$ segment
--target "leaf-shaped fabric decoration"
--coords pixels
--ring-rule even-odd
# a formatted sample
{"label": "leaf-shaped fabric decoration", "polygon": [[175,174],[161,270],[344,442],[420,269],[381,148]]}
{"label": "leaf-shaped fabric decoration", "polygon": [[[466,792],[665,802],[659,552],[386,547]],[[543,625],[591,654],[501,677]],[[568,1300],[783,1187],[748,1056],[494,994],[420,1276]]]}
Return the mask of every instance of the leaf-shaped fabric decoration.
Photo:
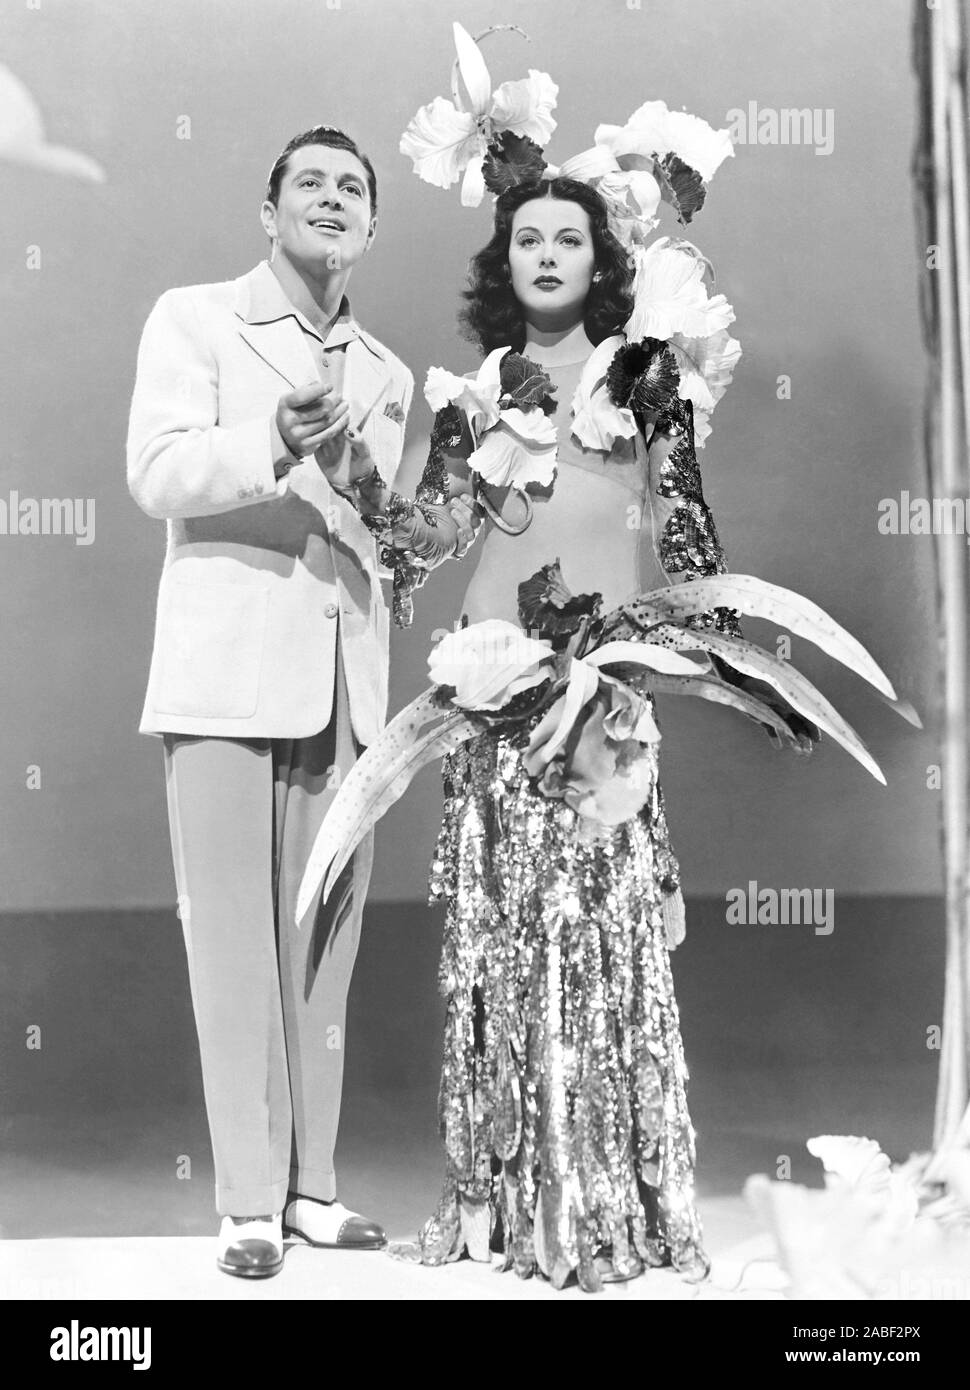
{"label": "leaf-shaped fabric decoration", "polygon": [[391,806],[400,799],[419,770],[452,752],[464,742],[480,732],[479,727],[465,715],[456,712],[447,718],[441,726],[424,735],[388,769],[379,797],[374,795],[374,787],[359,830],[353,840],[347,839],[336,854],[325,884],[324,900],[328,897],[346,864],[363,835],[379,821]]}
{"label": "leaf-shaped fabric decoration", "polygon": [[520,621],[527,631],[536,631],[546,638],[577,632],[585,618],[594,616],[598,613],[602,599],[600,593],[573,595],[562,579],[559,558],[552,564],[547,564],[518,586],[518,613]]}
{"label": "leaf-shaped fabric decoration", "polygon": [[545,170],[545,163],[540,146],[527,136],[504,130],[494,137],[487,148],[483,165],[484,187],[497,196],[520,184],[534,182],[541,179]]}
{"label": "leaf-shaped fabric decoration", "polygon": [[727,706],[736,708],[757,722],[768,725],[777,736],[794,747],[799,743],[789,727],[776,711],[762,701],[757,695],[728,684],[717,677],[707,674],[699,674],[687,677],[654,673],[649,676],[645,682],[653,693],[687,695],[703,698]]}
{"label": "leaf-shaped fabric decoration", "polygon": [[517,408],[525,409],[542,404],[544,398],[555,393],[556,387],[547,373],[539,366],[524,355],[509,351],[500,363],[500,384],[502,397],[508,397]]}
{"label": "leaf-shaped fabric decoration", "polygon": [[669,674],[681,675],[688,677],[699,673],[695,663],[669,647],[658,643],[630,641],[612,641],[598,647],[583,658],[591,665],[598,668],[608,665],[634,665]]}
{"label": "leaf-shaped fabric decoration", "polygon": [[668,346],[664,344],[653,356],[643,373],[636,380],[628,402],[631,408],[643,415],[661,411],[667,408],[673,396],[677,395],[680,384],[680,377],[676,361]]}
{"label": "leaf-shaped fabric decoration", "polygon": [[676,154],[669,152],[655,163],[654,174],[661,188],[661,196],[674,207],[681,224],[687,225],[703,205],[706,197],[706,185],[697,171],[689,166]]}
{"label": "leaf-shaped fabric decoration", "polygon": [[666,343],[658,339],[648,337],[637,343],[633,343],[619,349],[607,370],[606,383],[611,400],[619,407],[628,406],[642,414],[664,410],[678,390],[679,374],[676,362]]}
{"label": "leaf-shaped fabric decoration", "polygon": [[[747,615],[765,618],[810,641],[871,684],[890,701],[896,701],[895,691],[888,678],[862,645],[817,604],[795,592],[749,575],[725,573],[651,591],[632,603],[620,606],[614,613],[632,618],[647,631],[654,623],[681,622],[687,617],[717,607],[734,608]],[[604,618],[604,632],[610,632],[613,613]]]}
{"label": "leaf-shaped fabric decoration", "polygon": [[[428,690],[399,713],[362,755],[342,783],[317,834],[298,893],[296,921],[304,919],[330,866],[331,870],[325,885],[323,901],[365,833],[402,794],[418,770],[478,731],[462,712],[444,712],[434,704],[434,691]],[[423,732],[431,725],[430,733]]]}
{"label": "leaf-shaped fabric decoration", "polygon": [[738,671],[765,681],[776,689],[792,707],[834,738],[847,752],[864,766],[876,780],[885,785],[886,779],[859,736],[812,683],[789,663],[766,652],[752,643],[710,632],[691,631],[689,635],[691,645],[716,653]]}

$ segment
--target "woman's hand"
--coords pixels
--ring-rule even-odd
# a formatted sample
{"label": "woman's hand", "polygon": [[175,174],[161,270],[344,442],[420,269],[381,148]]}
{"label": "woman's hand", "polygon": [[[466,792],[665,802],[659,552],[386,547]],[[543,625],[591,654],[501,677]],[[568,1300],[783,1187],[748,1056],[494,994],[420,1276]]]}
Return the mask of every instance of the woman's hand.
{"label": "woman's hand", "polygon": [[[728,683],[755,696],[766,705],[785,723],[791,734],[791,745],[796,753],[806,755],[811,753],[815,744],[820,742],[821,734],[817,726],[793,708],[773,686],[754,677],[740,673],[716,655],[712,653],[712,663],[717,674]],[[783,747],[781,737],[771,725],[763,724],[764,728],[777,748]]]}
{"label": "woman's hand", "polygon": [[338,492],[349,493],[354,482],[374,474],[376,465],[364,440],[348,423],[344,416],[339,433],[327,441],[314,453],[317,463],[330,485]]}

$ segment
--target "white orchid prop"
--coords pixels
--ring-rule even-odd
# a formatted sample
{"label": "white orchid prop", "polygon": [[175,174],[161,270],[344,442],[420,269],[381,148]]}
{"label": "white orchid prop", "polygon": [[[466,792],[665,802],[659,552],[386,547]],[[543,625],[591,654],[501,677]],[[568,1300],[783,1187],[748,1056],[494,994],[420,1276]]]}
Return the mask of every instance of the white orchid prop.
{"label": "white orchid prop", "polygon": [[[793,746],[805,746],[804,722],[809,720],[839,743],[883,785],[886,779],[861,740],[827,700],[792,664],[749,642],[687,624],[692,617],[720,606],[768,619],[809,640],[870,683],[897,712],[918,725],[916,713],[897,699],[891,683],[862,645],[813,602],[793,592],[746,575],[721,575],[658,589],[601,616],[599,594],[572,596],[563,584],[557,560],[519,586],[520,620],[538,639],[500,620],[478,623],[443,638],[428,660],[432,686],[403,710],[361,757],[338,791],[312,849],[298,897],[297,921],[304,919],[321,887],[325,901],[362,837],[403,793],[418,770],[488,728],[511,728],[535,717],[523,759],[540,790],[600,824],[616,825],[638,813],[652,788],[651,754],[660,738],[647,698],[654,693],[689,694],[736,708]],[[721,675],[726,665],[739,683]]]}
{"label": "white orchid prop", "polygon": [[692,400],[695,412],[695,442],[700,448],[710,432],[709,416],[729,385],[741,353],[740,343],[726,331],[735,318],[734,310],[723,294],[710,295],[707,286],[709,263],[696,247],[684,240],[661,237],[646,247],[634,248],[634,310],[624,329],[631,342],[649,338],[666,341],[679,371],[678,397]]}
{"label": "white orchid prop", "polygon": [[569,159],[554,172],[589,183],[605,198],[613,231],[628,250],[642,243],[660,220],[658,215],[661,199],[671,204],[685,226],[704,203],[708,183],[725,158],[734,156],[729,130],[715,130],[701,118],[682,112],[671,112],[661,99],[643,104],[623,126],[603,124],[594,131],[594,146]]}
{"label": "white orchid prop", "polygon": [[745,1196],[770,1229],[777,1260],[789,1281],[785,1296],[794,1299],[908,1300],[950,1296],[966,1299],[970,1294],[970,1197],[965,1185],[970,1150],[949,1153],[946,1177],[932,1178],[930,1155],[913,1155],[906,1163],[894,1166],[875,1140],[857,1136],[822,1135],[809,1140],[806,1147],[825,1164],[824,1191],[754,1174],[745,1184]]}
{"label": "white orchid prop", "polygon": [[[452,79],[453,101],[439,96],[418,111],[402,137],[399,150],[412,159],[414,170],[424,181],[446,189],[462,178],[461,203],[472,208],[480,204],[485,192],[484,163],[490,147],[505,134],[530,140],[540,147],[546,143],[557,125],[551,113],[556,104],[557,86],[546,73],[531,69],[526,79],[505,82],[493,92],[490,75],[478,45],[481,38],[497,29],[514,29],[513,25],[493,26],[475,39],[458,23],[452,25],[457,56]],[[459,80],[466,94],[463,100]]]}
{"label": "white orchid prop", "polygon": [[435,366],[429,369],[424,390],[427,403],[436,413],[450,404],[464,413],[475,445],[467,460],[469,468],[490,485],[524,490],[527,484],[551,485],[554,478],[558,443],[554,424],[541,405],[553,387],[550,379],[536,366],[504,345],[488,353],[475,377],[462,377]]}

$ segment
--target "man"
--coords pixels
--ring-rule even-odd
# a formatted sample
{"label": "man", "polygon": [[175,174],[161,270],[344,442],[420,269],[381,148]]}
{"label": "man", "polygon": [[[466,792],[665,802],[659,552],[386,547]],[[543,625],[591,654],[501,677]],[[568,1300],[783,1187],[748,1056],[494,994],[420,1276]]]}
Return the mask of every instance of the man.
{"label": "man", "polygon": [[272,257],[235,281],[168,290],[154,306],[141,338],[128,441],[128,483],[135,501],[150,516],[167,520],[168,540],[159,593],[151,671],[140,731],[162,737],[174,864],[198,1032],[221,1225],[217,1265],[228,1274],[263,1278],[281,1269],[284,1232],[326,1248],[376,1248],[386,1243],[382,1229],[337,1202],[333,1160],[343,1069],[345,1008],[372,859],[372,840],[363,843],[330,903],[295,926],[295,901],[307,855],[342,776],[383,725],[387,699],[387,611],[380,588],[374,542],[355,508],[327,482],[354,448],[392,478],[399,464],[414,378],[398,358],[356,323],[346,296],[347,280],[374,240],[377,222],[376,180],[371,164],[348,136],[330,127],[317,127],[290,140],[272,170],[260,217],[273,246]]}

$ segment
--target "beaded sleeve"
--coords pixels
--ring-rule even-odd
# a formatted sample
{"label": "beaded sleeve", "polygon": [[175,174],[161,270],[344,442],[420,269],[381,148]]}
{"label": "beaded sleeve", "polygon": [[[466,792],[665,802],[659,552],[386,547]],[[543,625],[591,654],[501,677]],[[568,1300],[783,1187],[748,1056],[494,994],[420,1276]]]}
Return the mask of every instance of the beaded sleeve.
{"label": "beaded sleeve", "polygon": [[413,620],[413,592],[424,584],[429,572],[449,556],[451,547],[444,547],[438,538],[438,519],[449,498],[449,476],[445,461],[445,451],[458,447],[462,437],[462,420],[457,408],[450,403],[437,412],[431,431],[429,455],[413,501],[393,492],[388,495],[384,516],[361,518],[377,537],[381,562],[393,575],[392,611],[395,624],[400,627],[409,627]]}
{"label": "beaded sleeve", "polygon": [[[657,478],[651,476],[649,485],[656,495],[670,504],[657,541],[658,557],[665,572],[681,581],[727,572],[727,565],[714,520],[703,494],[701,476],[696,457],[692,401],[676,397],[657,421],[657,428],[666,433],[673,424],[683,430],[680,440],[660,465]],[[730,636],[742,637],[738,611],[725,607],[720,607],[687,619],[688,625],[695,628],[710,628]]]}

